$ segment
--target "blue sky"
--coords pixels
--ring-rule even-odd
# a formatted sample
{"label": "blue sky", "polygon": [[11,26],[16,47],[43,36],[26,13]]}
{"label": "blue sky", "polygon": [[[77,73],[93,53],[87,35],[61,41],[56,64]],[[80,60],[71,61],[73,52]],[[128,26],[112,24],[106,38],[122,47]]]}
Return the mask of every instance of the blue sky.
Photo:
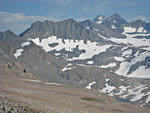
{"label": "blue sky", "polygon": [[18,34],[22,32],[29,27],[34,22],[40,20],[42,21],[47,20],[58,21],[63,20],[68,18],[72,18],[78,21],[88,19],[92,19],[96,17],[98,15],[103,15],[107,17],[111,16],[113,13],[117,13],[127,20],[130,21],[137,19],[141,19],[145,21],[150,22],[150,12],[149,14],[150,8],[150,0],[0,0],[0,31],[4,31],[5,30],[10,29],[16,33]]}

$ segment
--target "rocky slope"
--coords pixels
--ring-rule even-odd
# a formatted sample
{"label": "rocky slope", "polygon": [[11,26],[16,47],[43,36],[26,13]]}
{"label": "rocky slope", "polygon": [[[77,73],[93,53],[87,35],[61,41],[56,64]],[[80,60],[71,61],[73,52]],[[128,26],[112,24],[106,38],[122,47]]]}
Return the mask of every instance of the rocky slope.
{"label": "rocky slope", "polygon": [[149,113],[150,111],[150,110],[149,110],[145,108],[130,104],[117,102],[114,98],[107,96],[107,95],[94,90],[90,90],[72,86],[59,84],[55,83],[50,83],[39,80],[39,79],[26,76],[18,75],[15,73],[10,71],[6,71],[1,68],[0,69],[0,101],[0,112],[3,113],[21,113],[53,113],[63,113],[61,112],[70,113],[92,113],[94,110],[94,113],[118,113],[122,112],[127,113]]}

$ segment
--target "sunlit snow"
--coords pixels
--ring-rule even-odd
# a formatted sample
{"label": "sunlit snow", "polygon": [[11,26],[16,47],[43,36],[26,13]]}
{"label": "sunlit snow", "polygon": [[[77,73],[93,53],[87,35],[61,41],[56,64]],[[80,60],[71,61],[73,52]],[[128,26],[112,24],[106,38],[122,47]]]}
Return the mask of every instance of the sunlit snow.
{"label": "sunlit snow", "polygon": [[[137,47],[141,47],[141,48],[146,50],[150,50],[150,39],[141,39],[126,37],[128,38],[121,39],[115,38],[111,38],[111,41],[118,43],[122,44],[120,43],[125,44],[132,44],[129,46],[131,46],[135,47],[133,46]],[[147,46],[147,47],[146,48],[146,46]]]}
{"label": "sunlit snow", "polygon": [[135,28],[128,26],[130,27],[124,27],[124,32],[127,33],[131,33],[136,32],[136,28]]}
{"label": "sunlit snow", "polygon": [[129,71],[132,65],[136,64],[138,62],[144,61],[147,56],[150,56],[150,52],[144,52],[142,53],[141,53],[130,61],[131,62],[125,61],[126,62],[121,62],[119,69],[115,72],[116,74],[125,76],[129,77],[133,77],[146,78],[150,78],[150,74],[148,73],[150,73],[150,69],[148,67],[147,69],[143,66],[141,66],[133,72],[131,74],[127,75],[127,74]]}
{"label": "sunlit snow", "polygon": [[112,29],[116,29],[116,28],[113,24],[111,27]]}
{"label": "sunlit snow", "polygon": [[101,68],[112,68],[116,66],[116,63],[110,63],[107,65],[98,66]]}
{"label": "sunlit snow", "polygon": [[93,61],[88,61],[87,64],[93,64],[95,62]]}
{"label": "sunlit snow", "polygon": [[113,58],[117,61],[123,61],[126,60],[122,57],[115,57]]}
{"label": "sunlit snow", "polygon": [[24,50],[25,49],[20,49],[16,50],[16,54],[15,52],[14,55],[16,58],[16,59],[21,55]]}
{"label": "sunlit snow", "polygon": [[104,88],[102,90],[98,90],[105,93],[110,93],[108,94],[112,96],[111,92],[115,89],[117,88],[113,86],[110,86],[108,83],[109,79],[105,78],[106,83]]}
{"label": "sunlit snow", "polygon": [[16,53],[15,51],[14,55],[16,59],[21,55],[24,50],[23,48],[26,46],[30,45],[30,42],[25,42],[21,44],[21,48],[16,50]]}
{"label": "sunlit snow", "polygon": [[[66,59],[72,61],[72,60],[76,60],[85,59],[91,58],[95,55],[106,51],[108,48],[112,46],[113,45],[100,45],[96,42],[87,41],[86,45],[84,42],[84,40],[74,40],[64,39],[64,44],[61,38],[57,38],[56,36],[52,36],[50,37],[49,37],[45,39],[42,39],[40,42],[39,38],[32,39],[32,40],[35,44],[40,46],[47,52],[54,50],[59,51],[63,49],[65,49],[67,51],[74,51],[72,50],[78,46],[78,49],[81,50],[85,50],[85,53],[80,54],[80,56],[78,57],[74,57],[71,59]],[[54,43],[58,43],[58,45],[54,47],[50,47],[49,44],[53,44]]]}
{"label": "sunlit snow", "polygon": [[30,45],[31,42],[25,42],[21,44],[21,46],[22,48],[26,46]]}
{"label": "sunlit snow", "polygon": [[96,82],[94,81],[90,83],[89,83],[87,87],[86,85],[86,89],[91,89],[92,85],[96,84]]}
{"label": "sunlit snow", "polygon": [[144,28],[142,27],[140,27],[137,31],[137,32],[142,33],[142,32]]}
{"label": "sunlit snow", "polygon": [[65,71],[73,69],[74,68],[68,67],[72,65],[73,64],[68,64],[68,65],[61,70],[61,71]]}

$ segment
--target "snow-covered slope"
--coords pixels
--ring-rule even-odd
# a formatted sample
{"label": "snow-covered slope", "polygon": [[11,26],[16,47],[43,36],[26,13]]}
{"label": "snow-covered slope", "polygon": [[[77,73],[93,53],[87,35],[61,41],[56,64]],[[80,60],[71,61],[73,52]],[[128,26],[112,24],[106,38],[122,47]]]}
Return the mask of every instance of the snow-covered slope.
{"label": "snow-covered slope", "polygon": [[85,43],[84,40],[75,40],[63,39],[62,41],[62,38],[57,38],[56,36],[52,36],[44,39],[43,38],[40,42],[39,38],[32,39],[32,41],[36,44],[40,46],[47,52],[53,51],[53,50],[57,51],[57,53],[61,51],[62,50],[64,50],[68,52],[72,52],[75,50],[73,49],[78,49],[79,51],[83,51],[78,57],[66,58],[66,59],[71,61],[74,60],[78,60],[92,58],[94,55],[99,54],[106,51],[106,50],[112,46],[113,45],[99,45],[99,43],[95,42],[91,42],[90,40]]}
{"label": "snow-covered slope", "polygon": [[124,27],[124,32],[121,34],[124,34],[127,38],[131,38],[142,37],[146,37],[150,36],[150,33],[147,33],[147,32],[143,27],[137,28],[129,26],[130,27]]}
{"label": "snow-covered slope", "polygon": [[23,48],[31,44],[29,43],[31,42],[25,42],[21,44],[21,48],[17,49],[15,53],[14,52],[14,57],[15,55],[16,59],[20,56],[23,54],[21,53],[25,50]]}
{"label": "snow-covered slope", "polygon": [[[40,40],[39,38],[31,39],[36,45],[40,46],[47,52],[53,52],[55,56],[63,56],[66,60],[71,61],[82,61],[84,65],[90,65],[95,66],[101,68],[108,69],[108,68],[116,74],[128,77],[148,78],[150,78],[150,74],[149,76],[150,70],[149,62],[150,56],[150,52],[147,50],[150,50],[150,39],[137,39],[127,38],[123,39],[111,38],[112,39],[104,38],[107,39],[113,42],[120,44],[120,45],[113,45],[109,44],[105,45],[101,45],[97,42],[91,42],[89,39],[85,44],[84,40],[74,40],[68,39],[58,38],[55,36],[51,36],[47,38],[45,38]],[[117,48],[121,49],[119,57],[117,54],[119,53],[114,54],[113,61],[108,57],[108,59],[106,63],[101,61],[101,59],[105,59],[105,56],[101,57],[99,57],[101,63],[97,64],[98,63],[95,58],[95,56],[97,56],[105,54],[110,54],[109,51],[114,53],[117,52]],[[63,67],[65,68],[61,70],[67,70],[72,68]],[[127,45],[120,48],[121,44],[123,44]],[[134,47],[135,48],[137,49],[135,51]],[[141,48],[143,49],[145,50],[141,50]],[[19,49],[20,50],[23,48]],[[18,53],[20,56],[19,52]]]}
{"label": "snow-covered slope", "polygon": [[[147,52],[149,51],[139,53],[139,50],[132,59],[131,61],[126,61],[128,60],[121,62],[119,69],[115,72],[116,74],[125,76],[130,77],[135,77],[146,78],[150,78],[150,68],[146,67],[148,66],[140,65],[139,67],[135,64],[142,63],[144,61],[145,61],[146,58],[150,57],[150,52]],[[130,71],[132,67],[133,66],[137,66],[138,68],[132,72],[130,72]],[[131,55],[131,53],[128,54]]]}
{"label": "snow-covered slope", "polygon": [[141,20],[137,20],[133,21],[127,24],[122,26],[124,30],[122,34],[123,34],[127,37],[130,38],[128,37],[133,38],[150,38],[150,30],[149,23],[147,23]]}

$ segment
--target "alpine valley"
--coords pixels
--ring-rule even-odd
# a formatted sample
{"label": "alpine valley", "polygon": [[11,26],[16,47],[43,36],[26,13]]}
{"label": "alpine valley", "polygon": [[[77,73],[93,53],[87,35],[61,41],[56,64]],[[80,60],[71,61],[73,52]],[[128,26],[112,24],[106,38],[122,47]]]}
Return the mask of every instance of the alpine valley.
{"label": "alpine valley", "polygon": [[11,65],[23,65],[18,69],[25,73],[19,76],[24,76],[24,74],[31,73],[34,77],[32,78],[38,78],[49,83],[68,84],[72,86],[84,88],[98,90],[100,94],[102,92],[114,97],[117,101],[121,102],[125,102],[135,104],[150,109],[150,23],[141,20],[137,20],[129,22],[124,19],[118,14],[114,14],[109,17],[102,16],[104,15],[99,15],[92,20],[87,20],[78,22],[72,19],[68,19],[63,21],[55,22],[48,20],[43,22],[39,21],[32,24],[31,27],[26,30],[19,35],[18,36],[9,30],[0,33],[0,58],[1,62],[3,61],[0,65],[4,65],[4,60],[9,60],[9,65],[8,71]]}

